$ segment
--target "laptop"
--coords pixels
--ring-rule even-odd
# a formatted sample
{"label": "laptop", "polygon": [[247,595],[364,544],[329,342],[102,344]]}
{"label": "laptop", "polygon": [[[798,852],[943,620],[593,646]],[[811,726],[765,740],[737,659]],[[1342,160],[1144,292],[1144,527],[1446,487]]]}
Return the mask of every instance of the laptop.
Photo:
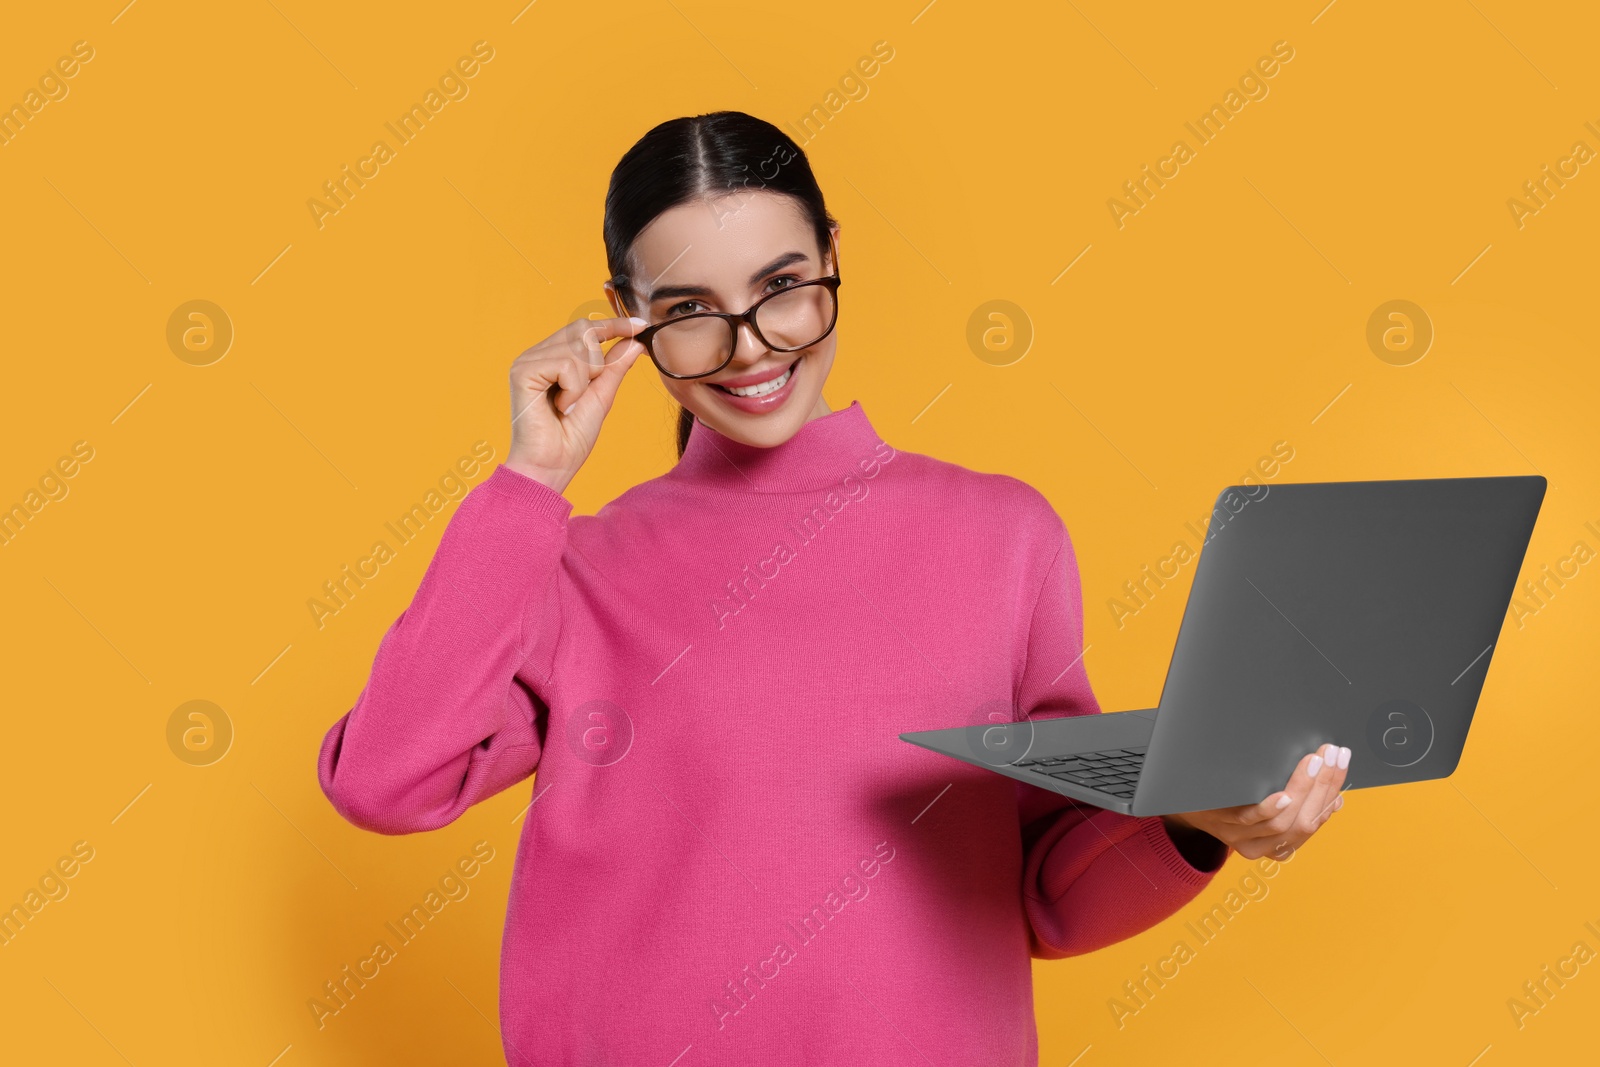
{"label": "laptop", "polygon": [[901,733],[904,741],[1086,803],[1139,817],[1253,804],[1282,789],[1302,756],[1329,742],[1352,749],[1346,790],[1446,778],[1459,761],[1546,489],[1542,475],[1227,486],[1217,496],[1157,708],[974,725]]}

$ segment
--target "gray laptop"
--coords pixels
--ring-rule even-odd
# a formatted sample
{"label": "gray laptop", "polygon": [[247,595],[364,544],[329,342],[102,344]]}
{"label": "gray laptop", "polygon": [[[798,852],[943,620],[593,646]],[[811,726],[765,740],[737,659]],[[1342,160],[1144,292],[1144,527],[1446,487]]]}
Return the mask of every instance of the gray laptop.
{"label": "gray laptop", "polygon": [[1229,486],[1217,497],[1157,708],[901,733],[904,741],[1103,808],[1141,817],[1257,803],[1284,786],[1301,757],[1328,742],[1352,748],[1346,790],[1447,777],[1460,757],[1546,488],[1541,475]]}

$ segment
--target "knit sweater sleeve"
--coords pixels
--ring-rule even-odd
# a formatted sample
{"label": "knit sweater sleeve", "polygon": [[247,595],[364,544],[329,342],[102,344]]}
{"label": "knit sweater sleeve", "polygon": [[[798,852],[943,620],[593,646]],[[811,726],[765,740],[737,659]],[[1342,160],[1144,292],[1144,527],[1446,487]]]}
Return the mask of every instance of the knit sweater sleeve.
{"label": "knit sweater sleeve", "polygon": [[414,597],[380,641],[369,678],[354,705],[324,736],[317,765],[321,787],[337,811],[353,824],[379,833],[400,834],[435,829],[454,821],[468,807],[530,776],[537,766],[542,747],[536,713],[549,702],[541,680],[548,679],[560,630],[560,566],[572,504],[563,494],[502,464],[464,497],[451,518]]}
{"label": "knit sweater sleeve", "polygon": [[[1054,959],[1086,953],[1121,941],[1160,923],[1197,895],[1222,866],[1228,851],[1218,843],[1213,865],[1203,870],[1191,865],[1177,849],[1159,816],[1139,818],[1089,805],[1025,783],[1018,783],[1019,817],[1024,849],[1023,903],[1030,922],[1030,954],[1037,959]],[[1058,516],[1053,519],[1059,533],[1028,623],[1024,664],[1017,687],[1018,716],[1032,718],[1101,713],[1082,659],[1084,632],[1080,578],[1072,542]]]}

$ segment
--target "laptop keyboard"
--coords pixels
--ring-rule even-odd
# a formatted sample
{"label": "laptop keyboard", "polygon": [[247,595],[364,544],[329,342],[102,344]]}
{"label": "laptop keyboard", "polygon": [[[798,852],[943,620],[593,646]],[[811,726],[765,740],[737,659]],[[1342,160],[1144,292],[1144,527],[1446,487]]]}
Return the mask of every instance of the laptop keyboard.
{"label": "laptop keyboard", "polygon": [[1137,747],[1067,755],[1025,758],[1016,762],[1013,766],[1095,789],[1124,799],[1133,797],[1147,747]]}

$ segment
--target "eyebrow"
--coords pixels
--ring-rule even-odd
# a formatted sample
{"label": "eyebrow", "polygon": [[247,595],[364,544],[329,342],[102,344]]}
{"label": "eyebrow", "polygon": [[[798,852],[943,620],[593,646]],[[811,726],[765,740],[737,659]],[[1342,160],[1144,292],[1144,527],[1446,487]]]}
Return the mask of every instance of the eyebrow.
{"label": "eyebrow", "polygon": [[[701,297],[714,295],[709,287],[697,285],[668,286],[653,290],[646,303],[653,303],[658,300],[671,297]],[[765,266],[750,275],[749,285],[754,286],[764,277],[797,262],[804,262],[809,259],[803,252],[791,251],[777,257]]]}

